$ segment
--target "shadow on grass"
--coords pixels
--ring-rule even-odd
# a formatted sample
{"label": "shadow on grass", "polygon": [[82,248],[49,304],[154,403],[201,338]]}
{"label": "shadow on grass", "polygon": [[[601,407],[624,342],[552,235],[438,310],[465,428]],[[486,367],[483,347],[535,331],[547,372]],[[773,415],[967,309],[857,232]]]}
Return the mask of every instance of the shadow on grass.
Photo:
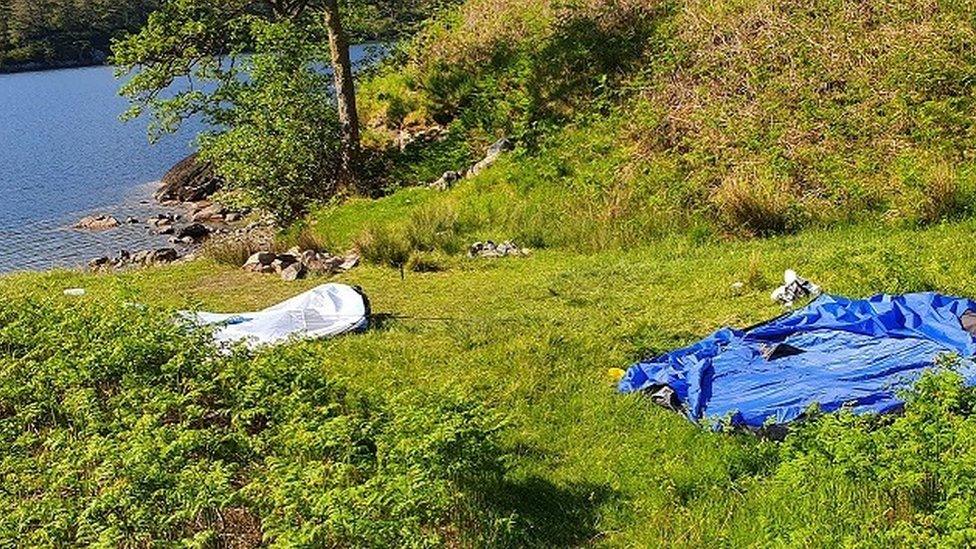
{"label": "shadow on grass", "polygon": [[598,528],[599,508],[616,495],[609,487],[587,483],[576,483],[565,486],[559,486],[539,477],[506,482],[485,496],[484,503],[490,513],[500,516],[514,516],[517,524],[515,534],[505,541],[513,547],[573,547],[589,544],[603,534]]}

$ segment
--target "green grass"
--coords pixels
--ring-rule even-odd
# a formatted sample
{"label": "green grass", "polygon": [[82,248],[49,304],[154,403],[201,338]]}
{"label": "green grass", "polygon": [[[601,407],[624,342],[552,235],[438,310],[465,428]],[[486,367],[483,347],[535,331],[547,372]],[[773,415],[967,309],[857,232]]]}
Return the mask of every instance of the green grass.
{"label": "green grass", "polygon": [[[779,313],[767,295],[785,268],[794,268],[834,292],[854,296],[931,289],[962,295],[976,296],[976,255],[969,244],[976,222],[967,220],[918,231],[880,226],[862,226],[762,240],[696,243],[694,238],[674,238],[627,250],[583,255],[568,251],[542,250],[527,258],[483,261],[455,257],[442,260],[443,272],[401,275],[393,269],[365,265],[335,280],[363,286],[377,311],[408,317],[383,323],[365,334],[299,344],[327,375],[346,380],[354,389],[391,396],[416,388],[454,391],[477,398],[509,416],[504,442],[512,455],[506,488],[496,495],[499,508],[514,511],[530,527],[527,541],[539,545],[686,546],[782,543],[811,545],[849,543],[877,533],[891,503],[870,484],[843,480],[793,486],[776,473],[778,445],[750,437],[707,432],[641,398],[617,395],[605,371],[695,340],[722,325],[748,325]],[[171,308],[198,307],[221,312],[261,308],[325,281],[317,278],[292,284],[199,260],[185,265],[107,276],[65,272],[14,275],[1,279],[0,290],[5,299],[52,297],[69,302],[80,298],[59,297],[65,287],[86,287],[85,302],[128,300]],[[735,281],[748,282],[746,292],[735,296],[728,287]]]}
{"label": "green grass", "polygon": [[[402,157],[389,186],[416,185],[415,173],[429,174],[503,134],[516,139],[525,154],[504,175],[518,189],[544,180],[554,187],[537,193],[571,190],[573,197],[560,194],[550,207],[514,215],[513,226],[534,215],[551,218],[552,210],[591,213],[574,224],[599,243],[625,241],[639,234],[683,229],[706,221],[714,231],[761,236],[812,227],[884,219],[919,225],[971,215],[976,189],[972,157],[976,36],[971,1],[943,3],[936,8],[918,0],[852,2],[845,0],[788,1],[612,0],[468,0],[430,25],[401,59],[362,84],[363,112],[376,144],[390,140],[400,128],[451,122],[452,139],[430,159]],[[559,239],[562,226],[539,232],[539,238]]]}

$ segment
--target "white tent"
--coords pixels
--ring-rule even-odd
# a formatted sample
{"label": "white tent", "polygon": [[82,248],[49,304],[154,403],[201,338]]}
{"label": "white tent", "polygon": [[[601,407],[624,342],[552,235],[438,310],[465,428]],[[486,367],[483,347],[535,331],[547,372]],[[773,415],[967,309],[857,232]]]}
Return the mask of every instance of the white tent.
{"label": "white tent", "polygon": [[291,339],[308,339],[325,338],[363,329],[367,326],[370,312],[368,299],[358,289],[347,285],[330,283],[318,287],[262,311],[231,314],[197,313],[192,316],[199,325],[218,325],[214,338],[219,342],[234,342],[243,341],[251,347],[275,344]]}

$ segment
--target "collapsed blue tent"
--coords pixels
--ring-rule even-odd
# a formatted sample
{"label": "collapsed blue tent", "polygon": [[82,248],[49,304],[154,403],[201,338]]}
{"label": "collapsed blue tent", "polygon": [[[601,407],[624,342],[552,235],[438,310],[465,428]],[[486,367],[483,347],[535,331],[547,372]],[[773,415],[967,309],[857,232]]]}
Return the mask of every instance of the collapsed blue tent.
{"label": "collapsed blue tent", "polygon": [[860,301],[825,294],[796,311],[747,330],[724,328],[692,345],[632,366],[618,385],[621,392],[667,393],[667,399],[694,420],[728,420],[733,425],[755,428],[786,423],[798,418],[814,403],[827,413],[848,405],[855,413],[874,412],[881,413],[897,410],[903,403],[897,395],[946,354],[959,357],[958,371],[969,384],[976,384],[976,364],[971,360],[976,354],[976,302],[932,293],[919,293],[899,296],[880,295]]}

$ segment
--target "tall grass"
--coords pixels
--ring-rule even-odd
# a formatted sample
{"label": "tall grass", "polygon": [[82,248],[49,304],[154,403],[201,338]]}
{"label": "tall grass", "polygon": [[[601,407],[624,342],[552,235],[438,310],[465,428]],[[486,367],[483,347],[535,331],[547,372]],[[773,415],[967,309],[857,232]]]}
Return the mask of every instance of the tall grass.
{"label": "tall grass", "polygon": [[[389,68],[375,84],[365,83],[371,111],[393,110],[395,119],[417,125],[446,121],[475,148],[501,133],[517,137],[524,150],[502,176],[483,176],[515,190],[506,233],[519,228],[523,239],[542,245],[564,245],[594,249],[632,245],[654,235],[709,223],[710,231],[763,236],[813,226],[876,218],[924,225],[971,212],[972,192],[976,66],[976,26],[971,16],[976,4],[970,0],[935,5],[921,0],[813,0],[809,2],[598,0],[571,2],[496,0],[472,0],[430,26],[417,40],[403,64]],[[552,186],[550,203],[536,202],[544,193],[527,187],[541,184]],[[369,95],[373,85],[387,93]]]}

